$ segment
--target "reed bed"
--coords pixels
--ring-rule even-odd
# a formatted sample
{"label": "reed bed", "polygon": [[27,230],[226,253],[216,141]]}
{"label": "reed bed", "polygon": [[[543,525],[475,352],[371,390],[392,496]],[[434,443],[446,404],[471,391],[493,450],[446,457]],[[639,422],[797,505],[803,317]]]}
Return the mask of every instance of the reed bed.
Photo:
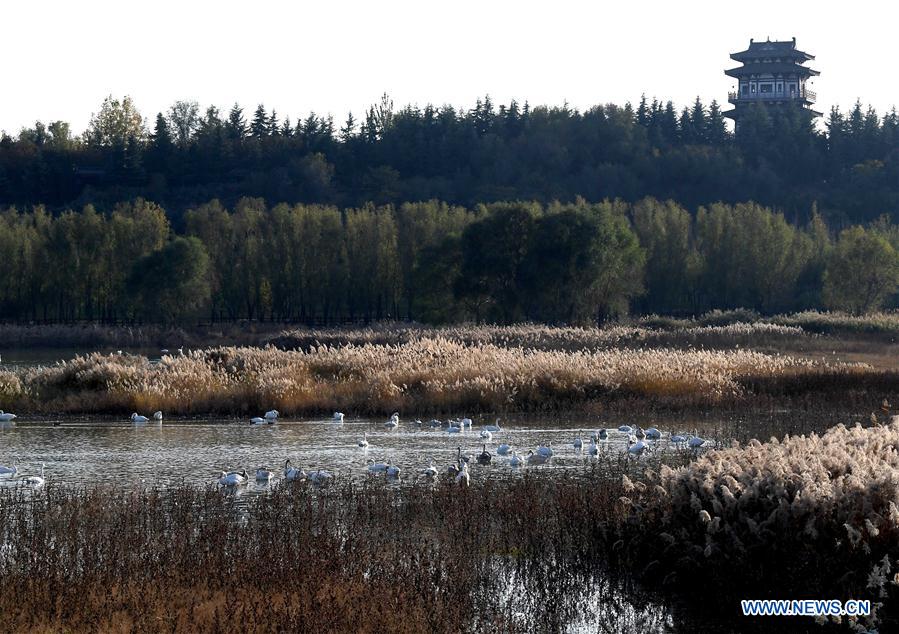
{"label": "reed bed", "polygon": [[653,321],[648,318],[631,325],[609,325],[601,327],[572,327],[523,324],[508,326],[481,325],[451,326],[436,328],[383,324],[361,329],[292,329],[270,339],[269,343],[279,348],[293,350],[309,350],[321,346],[339,347],[349,345],[399,345],[427,339],[440,339],[472,346],[488,345],[546,350],[578,351],[626,347],[666,346],[677,347],[726,347],[787,341],[807,335],[800,327],[762,322],[740,322],[696,325],[689,321],[665,320],[663,326],[649,326]]}
{"label": "reed bed", "polygon": [[870,313],[865,315],[854,315],[837,312],[805,311],[799,313],[777,316],[770,319],[772,323],[801,328],[805,331],[833,335],[876,335],[885,336],[892,340],[899,335],[899,311]]}
{"label": "reed bed", "polygon": [[315,414],[337,410],[359,413],[477,411],[503,412],[560,410],[623,399],[641,399],[668,406],[713,406],[747,399],[760,392],[802,394],[803,385],[820,386],[825,377],[856,388],[872,373],[866,366],[817,362],[741,349],[724,351],[664,348],[618,348],[574,351],[544,350],[423,338],[400,345],[320,345],[307,351],[289,351],[272,348],[217,348],[164,357],[156,364],[141,356],[91,354],[52,366],[0,372],[0,407],[34,412],[79,413],[150,411],[161,409],[174,415],[243,414],[274,407],[286,415]]}
{"label": "reed bed", "polygon": [[899,416],[891,424],[866,428],[838,426],[823,434],[775,439],[712,452],[675,470],[663,465],[658,473],[649,472],[642,483],[623,477],[625,495],[619,500],[628,513],[622,546],[626,552],[639,554],[630,563],[644,582],[684,593],[712,588],[733,607],[740,598],[868,598],[882,609],[872,619],[850,624],[865,632],[879,620],[887,632],[899,625]]}
{"label": "reed bed", "polygon": [[581,479],[528,476],[513,482],[484,483],[465,490],[449,484],[398,489],[375,483],[341,483],[323,491],[302,485],[278,487],[247,506],[218,490],[183,487],[168,491],[47,488],[33,497],[24,492],[0,491],[0,585],[0,626],[6,631],[157,631],[228,632],[238,623],[246,631],[411,632],[556,632],[574,621],[588,623],[593,631],[657,631],[667,619],[660,606],[625,600],[620,584],[601,574],[606,531],[614,527],[620,485],[597,474]]}
{"label": "reed bed", "polygon": [[684,463],[683,456],[633,458],[608,454],[581,472],[528,471],[519,477],[475,480],[469,489],[445,481],[389,486],[380,480],[338,481],[323,489],[302,484],[275,486],[269,494],[247,501],[214,488],[178,487],[168,490],[46,487],[39,491],[0,489],[0,627],[10,631],[227,631],[238,621],[249,631],[558,632],[579,624],[591,631],[626,632],[665,631],[829,631],[810,620],[741,617],[740,598],[871,598],[877,609],[872,618],[829,624],[830,631],[890,631],[899,625],[899,421],[882,427],[836,427],[827,432],[712,451]]}
{"label": "reed bed", "polygon": [[173,349],[179,346],[209,346],[213,344],[248,345],[257,345],[284,328],[275,324],[244,321],[200,326],[167,327],[159,324],[111,325],[97,323],[53,324],[0,324],[0,341],[2,347],[33,348],[151,348],[156,347]]}

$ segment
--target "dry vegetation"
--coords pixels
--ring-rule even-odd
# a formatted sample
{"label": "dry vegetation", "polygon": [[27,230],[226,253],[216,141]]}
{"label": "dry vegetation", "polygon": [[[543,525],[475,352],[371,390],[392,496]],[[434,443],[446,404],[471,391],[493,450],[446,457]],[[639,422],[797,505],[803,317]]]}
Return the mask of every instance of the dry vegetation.
{"label": "dry vegetation", "polygon": [[551,327],[529,324],[510,326],[480,326],[464,325],[437,327],[392,322],[376,323],[363,328],[353,327],[319,329],[302,327],[285,330],[276,323],[246,321],[189,327],[169,328],[153,324],[114,326],[91,323],[77,324],[0,324],[0,341],[8,347],[175,347],[182,344],[197,347],[216,345],[257,345],[267,342],[285,349],[308,349],[316,345],[377,344],[407,343],[424,337],[445,339],[470,344],[488,343],[547,349],[577,349],[627,345],[692,345],[709,347],[786,342],[811,335],[865,336],[888,340],[899,336],[899,312],[882,312],[859,316],[836,312],[811,311],[766,317],[745,309],[722,311],[717,309],[690,319],[646,314],[630,323],[600,327]]}
{"label": "dry vegetation", "polygon": [[885,606],[880,615],[886,632],[898,625],[899,571],[899,416],[889,425],[866,428],[838,426],[821,435],[793,437],[712,452],[683,467],[647,473],[644,481],[623,480],[624,495],[620,501],[629,514],[622,544],[627,552],[640,554],[630,561],[647,584],[671,588],[719,588],[719,594],[733,602],[740,598],[832,597],[847,598],[866,597]]}
{"label": "dry vegetation", "polygon": [[109,348],[167,348],[174,349],[182,345],[192,346],[229,345],[257,345],[283,328],[273,324],[244,321],[187,328],[181,327],[166,327],[156,324],[147,324],[114,326],[95,323],[69,324],[0,324],[0,340],[3,348]]}
{"label": "dry vegetation", "polygon": [[516,482],[487,483],[469,490],[449,485],[395,489],[376,483],[340,484],[323,491],[301,485],[280,487],[244,508],[218,490],[183,487],[169,492],[135,491],[125,494],[98,489],[83,491],[48,488],[31,501],[26,494],[0,491],[0,534],[6,547],[0,562],[0,626],[5,631],[140,631],[231,632],[237,623],[245,631],[360,632],[556,631],[586,613],[595,630],[638,632],[657,628],[663,611],[651,606],[643,616],[629,614],[615,584],[600,576],[602,535],[594,532],[598,526],[612,526],[620,484],[528,477]]}
{"label": "dry vegetation", "polygon": [[774,317],[770,321],[777,324],[799,327],[808,332],[835,335],[877,335],[893,340],[899,333],[899,312],[880,312],[863,315],[853,315],[835,312],[806,311],[804,312]]}
{"label": "dry vegetation", "polygon": [[271,493],[244,503],[217,490],[182,487],[167,491],[74,490],[49,486],[38,494],[0,489],[0,584],[0,626],[7,630],[226,631],[237,621],[252,631],[559,631],[577,619],[594,631],[645,631],[662,627],[669,613],[683,631],[822,631],[809,619],[745,619],[738,615],[739,598],[869,598],[879,605],[874,619],[841,624],[850,628],[896,628],[899,591],[899,421],[883,427],[834,428],[821,436],[796,437],[714,451],[674,469],[651,460],[610,457],[579,474],[529,473],[520,478],[476,481],[469,490],[451,485],[389,487],[379,481],[341,482],[322,490],[304,485],[275,487]]}
{"label": "dry vegetation", "polygon": [[[83,413],[163,410],[175,415],[240,414],[273,406],[286,415],[321,413],[337,409],[358,413],[401,411],[534,411],[572,409],[593,403],[633,398],[667,406],[714,406],[764,395],[806,397],[810,391],[840,387],[857,390],[878,378],[877,388],[891,387],[893,379],[859,365],[829,364],[742,349],[720,351],[691,349],[615,347],[572,351],[422,338],[399,344],[323,345],[304,351],[288,351],[272,348],[217,348],[164,357],[156,364],[141,356],[91,354],[49,367],[0,372],[0,408],[38,413]],[[554,329],[543,329],[550,336],[557,335]]]}
{"label": "dry vegetation", "polygon": [[591,350],[615,347],[631,347],[664,346],[681,347],[692,346],[713,348],[752,344],[775,343],[804,337],[805,333],[800,327],[758,322],[754,323],[740,322],[709,325],[700,325],[669,320],[668,327],[655,327],[639,322],[633,325],[614,325],[602,327],[554,327],[532,324],[524,324],[509,326],[449,326],[437,328],[414,326],[381,325],[360,329],[295,329],[286,331],[268,341],[278,348],[307,350],[323,345],[336,346],[372,344],[381,345],[395,345],[409,343],[426,338],[439,339],[473,346],[489,344],[501,347],[518,347],[542,350]]}

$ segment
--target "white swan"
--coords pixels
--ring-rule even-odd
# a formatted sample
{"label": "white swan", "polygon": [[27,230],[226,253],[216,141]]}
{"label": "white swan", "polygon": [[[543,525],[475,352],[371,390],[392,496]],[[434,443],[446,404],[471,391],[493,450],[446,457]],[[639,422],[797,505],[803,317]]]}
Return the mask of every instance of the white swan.
{"label": "white swan", "polygon": [[356,444],[361,448],[368,448],[369,444],[367,440],[367,432],[364,432],[364,434],[363,439],[359,440]]}
{"label": "white swan", "polygon": [[587,446],[587,451],[588,455],[594,456],[598,455],[599,449],[595,437],[594,437],[590,445]]}
{"label": "white swan", "polygon": [[456,484],[466,487],[470,486],[470,476],[467,463],[463,463],[459,472],[456,476],[455,479]]}
{"label": "white swan", "polygon": [[661,437],[661,432],[658,428],[650,427],[645,431],[645,435],[647,439],[655,440],[659,440]]}
{"label": "white swan", "polygon": [[487,431],[494,433],[501,432],[502,430],[499,424],[500,419],[496,417],[495,423],[491,425],[487,425],[483,428]]}
{"label": "white swan", "polygon": [[434,463],[432,458],[429,465],[427,468],[419,470],[419,474],[423,476],[431,479],[435,478],[440,474]]}
{"label": "white swan", "polygon": [[279,415],[278,411],[273,409],[269,411],[264,414],[264,418],[268,421],[276,421]]}
{"label": "white swan", "polygon": [[327,484],[331,481],[332,477],[331,473],[325,470],[318,469],[320,470],[312,471],[308,472],[307,476],[309,481],[314,485],[318,485],[321,486]]}
{"label": "white swan", "polygon": [[334,412],[333,416],[332,420],[336,423],[343,423],[345,418],[344,413],[340,412]]}
{"label": "white swan", "polygon": [[384,424],[385,427],[390,430],[395,429],[399,426],[399,416],[396,412],[391,415],[390,419],[386,422]]}
{"label": "white swan", "polygon": [[42,486],[45,482],[44,475],[45,464],[41,462],[40,472],[40,476],[27,476],[22,478],[21,481],[24,484],[36,487]]}
{"label": "white swan", "polygon": [[399,478],[401,470],[399,466],[388,464],[386,470],[385,468],[386,477],[391,478]]}
{"label": "white swan", "polygon": [[489,431],[485,429],[480,432],[480,436],[481,438],[489,441],[492,440],[492,433]]}
{"label": "white swan", "polygon": [[0,422],[10,422],[17,418],[16,414],[7,413],[0,409]]}
{"label": "white swan", "polygon": [[385,463],[375,462],[372,460],[368,460],[368,471],[371,473],[379,473],[387,471],[389,463]]}
{"label": "white swan", "polygon": [[469,428],[469,430],[472,426],[472,419],[465,417],[461,419],[460,423],[462,428]]}
{"label": "white swan", "polygon": [[254,425],[259,425],[266,424],[266,420],[264,418],[260,417],[255,417],[251,419],[250,418],[250,423]]}
{"label": "white swan", "polygon": [[641,456],[645,451],[650,450],[649,445],[643,440],[636,441],[638,442],[629,443],[627,450],[628,454],[635,456]]}
{"label": "white swan", "polygon": [[688,447],[692,449],[698,449],[702,447],[706,444],[706,440],[700,437],[695,436],[691,436],[687,442]]}
{"label": "white swan", "polygon": [[579,432],[578,436],[574,439],[573,444],[573,448],[577,451],[578,451],[582,450],[583,446],[583,441],[581,437],[582,432],[579,431]]}
{"label": "white swan", "polygon": [[633,433],[634,430],[632,426],[626,425],[620,425],[618,429],[619,432],[623,432],[624,433],[629,434]]}
{"label": "white swan", "polygon": [[551,458],[554,454],[552,447],[552,443],[548,443],[548,446],[538,446],[537,453],[546,458]]}
{"label": "white swan", "polygon": [[15,464],[16,460],[14,459],[12,467],[0,466],[0,475],[9,475],[11,479],[17,474],[18,470]]}
{"label": "white swan", "polygon": [[256,481],[270,481],[274,477],[274,473],[272,471],[259,467],[256,472]]}
{"label": "white swan", "polygon": [[526,460],[528,465],[541,465],[546,463],[549,457],[541,453],[536,453],[532,450],[529,452]]}
{"label": "white swan", "polygon": [[307,476],[306,471],[291,466],[291,462],[288,458],[285,462],[283,473],[286,480],[290,482],[306,480]]}
{"label": "white swan", "polygon": [[454,426],[452,423],[447,429],[447,433],[450,434],[460,433],[464,430],[459,426]]}
{"label": "white swan", "polygon": [[132,423],[137,424],[147,423],[149,419],[146,416],[140,415],[135,412],[131,415],[131,419]]}
{"label": "white swan", "polygon": [[161,411],[156,411],[153,415],[154,420],[161,422],[163,419],[163,412]]}
{"label": "white swan", "polygon": [[245,470],[238,472],[228,472],[222,471],[218,481],[219,484],[223,486],[237,486],[246,484],[248,480],[248,476]]}
{"label": "white swan", "polygon": [[683,435],[674,435],[670,437],[670,441],[676,445],[674,446],[680,447],[684,446],[688,442],[688,437]]}
{"label": "white swan", "polygon": [[507,455],[511,452],[511,447],[508,443],[503,443],[498,446],[496,450],[498,455]]}
{"label": "white swan", "polygon": [[513,451],[511,457],[507,463],[512,467],[520,467],[522,463],[522,460],[518,453]]}

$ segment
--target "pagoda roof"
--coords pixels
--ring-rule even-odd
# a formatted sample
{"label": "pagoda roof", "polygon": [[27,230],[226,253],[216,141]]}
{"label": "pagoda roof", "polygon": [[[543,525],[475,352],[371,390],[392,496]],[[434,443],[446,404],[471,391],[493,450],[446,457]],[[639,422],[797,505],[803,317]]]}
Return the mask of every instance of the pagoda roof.
{"label": "pagoda roof", "polygon": [[743,51],[731,54],[730,57],[736,61],[747,62],[760,59],[769,58],[786,58],[799,59],[806,61],[815,59],[814,56],[800,50],[796,49],[796,41],[794,37],[791,41],[773,41],[757,42],[751,39],[749,47]]}
{"label": "pagoda roof", "polygon": [[732,77],[740,77],[752,74],[789,74],[793,73],[805,76],[819,76],[820,72],[796,63],[780,62],[771,62],[767,63],[759,62],[748,63],[743,66],[727,70],[725,70],[725,74]]}

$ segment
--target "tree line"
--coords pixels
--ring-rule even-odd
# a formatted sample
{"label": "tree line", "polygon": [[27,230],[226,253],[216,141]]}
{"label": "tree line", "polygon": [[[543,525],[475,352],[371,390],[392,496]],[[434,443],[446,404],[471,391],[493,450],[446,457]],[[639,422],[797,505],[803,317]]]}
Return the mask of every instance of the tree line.
{"label": "tree line", "polygon": [[355,208],[367,203],[400,205],[403,201],[438,199],[467,207],[504,200],[569,201],[580,195],[589,200],[618,199],[634,202],[646,196],[676,200],[691,208],[720,201],[731,204],[751,200],[782,210],[795,222],[807,222],[813,202],[824,219],[836,225],[870,222],[883,214],[899,214],[899,116],[895,108],[883,115],[858,103],[847,114],[833,108],[821,133],[801,110],[769,110],[761,105],[751,108],[736,136],[726,129],[720,104],[700,102],[678,109],[673,103],[643,98],[635,105],[597,105],[582,111],[564,105],[531,107],[527,102],[495,105],[488,96],[468,108],[426,105],[397,108],[386,95],[357,119],[352,113],[341,123],[315,112],[294,120],[262,105],[247,110],[236,104],[226,111],[184,100],[146,120],[131,99],[106,98],[82,135],[75,134],[67,122],[38,122],[14,135],[0,134],[0,204],[26,206],[45,203],[53,211],[90,204],[108,213],[119,200],[152,199],[165,206],[171,221],[181,229],[184,211],[214,197],[233,207],[244,196]]}
{"label": "tree line", "polygon": [[690,211],[675,202],[646,198],[637,201],[501,202],[464,207],[437,201],[343,208],[304,204],[267,206],[261,198],[242,198],[230,209],[216,199],[185,211],[182,230],[174,230],[162,206],[142,199],[117,204],[106,214],[91,206],[55,215],[38,206],[22,212],[13,206],[0,211],[0,319],[26,321],[159,322],[173,324],[245,319],[327,324],[401,318],[436,323],[471,320],[509,323],[522,320],[575,324],[599,323],[631,312],[686,315],[710,310],[744,307],[770,313],[811,308],[833,308],[862,313],[895,303],[899,273],[899,227],[884,216],[870,223],[835,230],[813,209],[808,222],[795,225],[779,212],[755,203],[717,203]]}

